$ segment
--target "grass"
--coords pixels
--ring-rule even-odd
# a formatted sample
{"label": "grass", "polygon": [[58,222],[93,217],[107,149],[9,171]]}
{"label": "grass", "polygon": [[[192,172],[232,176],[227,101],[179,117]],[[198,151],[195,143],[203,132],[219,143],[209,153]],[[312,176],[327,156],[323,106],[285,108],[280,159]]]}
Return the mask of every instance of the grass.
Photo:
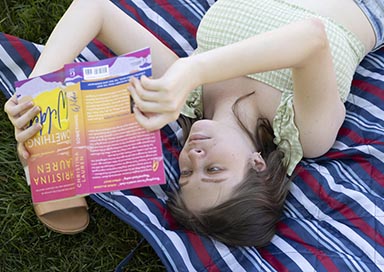
{"label": "grass", "polygon": [[[141,238],[140,234],[119,220],[108,211],[89,200],[91,220],[89,227],[83,233],[73,236],[60,235],[45,228],[39,221],[35,215],[31,203],[30,192],[25,180],[22,168],[18,161],[16,154],[16,145],[13,134],[13,128],[4,112],[0,109],[0,272],[17,271],[113,271],[117,264],[134,248]],[[20,37],[24,39],[43,44],[47,39],[54,26],[71,1],[32,0],[17,1],[9,0],[0,0],[0,31]],[[146,243],[139,248],[130,264],[126,267],[126,271],[163,271],[164,267],[151,247]],[[6,99],[0,94],[0,106],[2,110]]]}

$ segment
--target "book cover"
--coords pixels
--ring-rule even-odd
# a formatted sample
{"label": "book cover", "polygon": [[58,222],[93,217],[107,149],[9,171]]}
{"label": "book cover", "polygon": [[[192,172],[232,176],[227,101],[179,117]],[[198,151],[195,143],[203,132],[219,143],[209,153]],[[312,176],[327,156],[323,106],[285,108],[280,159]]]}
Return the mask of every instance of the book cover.
{"label": "book cover", "polygon": [[41,202],[94,193],[128,189],[165,183],[164,169],[161,146],[160,131],[147,132],[136,122],[132,110],[133,102],[128,91],[130,77],[151,76],[151,61],[149,47],[121,56],[94,62],[66,64],[63,69],[47,75],[15,83],[19,100],[28,96],[32,97],[35,103],[41,107],[41,113],[30,122],[41,122],[42,130],[25,143],[31,155],[28,161],[29,173],[33,202]]}

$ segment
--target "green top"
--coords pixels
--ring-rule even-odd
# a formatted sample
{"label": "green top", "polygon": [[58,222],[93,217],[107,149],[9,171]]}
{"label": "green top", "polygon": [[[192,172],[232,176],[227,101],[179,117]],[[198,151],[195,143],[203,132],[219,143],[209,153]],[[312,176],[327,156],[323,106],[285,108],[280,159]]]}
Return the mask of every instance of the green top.
{"label": "green top", "polygon": [[[220,0],[211,7],[202,20],[198,30],[197,37],[198,47],[194,54],[196,54],[239,41],[266,31],[274,29],[292,22],[312,17],[320,18],[324,23],[332,54],[336,73],[337,83],[341,99],[344,103],[350,91],[352,78],[357,66],[364,56],[364,44],[350,31],[330,18],[321,16],[303,8],[282,0]],[[282,69],[274,71],[247,75],[251,78],[269,85],[281,91],[282,97],[272,124],[275,137],[274,142],[285,155],[284,160],[288,167],[288,174],[291,175],[298,162],[303,158],[303,152],[299,137],[299,132],[294,121],[293,92],[293,83],[291,69]],[[200,87],[191,93],[181,113],[192,118],[202,118],[202,88]]]}

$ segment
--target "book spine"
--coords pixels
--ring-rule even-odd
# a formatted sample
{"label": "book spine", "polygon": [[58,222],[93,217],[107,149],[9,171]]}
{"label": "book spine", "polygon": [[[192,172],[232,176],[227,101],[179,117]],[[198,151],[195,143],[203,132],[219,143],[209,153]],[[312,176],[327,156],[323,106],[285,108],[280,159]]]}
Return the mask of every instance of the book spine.
{"label": "book spine", "polygon": [[73,173],[76,189],[77,195],[82,195],[89,194],[89,183],[87,161],[88,149],[86,136],[85,131],[86,126],[84,119],[84,107],[80,85],[79,83],[67,87],[67,94],[69,106],[69,118],[71,141]]}

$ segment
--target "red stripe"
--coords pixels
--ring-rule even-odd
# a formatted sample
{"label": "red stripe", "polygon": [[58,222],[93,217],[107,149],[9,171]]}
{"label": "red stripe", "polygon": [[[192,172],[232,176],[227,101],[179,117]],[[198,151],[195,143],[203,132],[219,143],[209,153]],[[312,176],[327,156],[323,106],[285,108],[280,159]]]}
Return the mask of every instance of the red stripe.
{"label": "red stripe", "polygon": [[106,58],[110,58],[115,56],[111,50],[101,42],[96,39],[95,39],[92,41],[94,44],[98,49],[104,56]]}
{"label": "red stripe", "polygon": [[384,142],[380,141],[376,139],[372,139],[366,138],[361,137],[357,132],[345,127],[342,127],[339,131],[338,135],[341,136],[347,137],[354,141],[356,144],[367,145],[372,145],[376,144],[380,145],[384,145]]}
{"label": "red stripe", "polygon": [[[210,256],[210,255],[202,241],[200,236],[195,233],[191,231],[184,230],[187,236],[190,241],[192,246],[198,257],[204,266],[210,271],[215,272],[220,270],[213,261]],[[145,193],[142,188],[139,188],[131,190],[134,195],[141,198],[145,198],[155,204],[159,210],[159,211],[163,216],[171,227],[173,229],[171,225],[176,226],[177,224],[167,211],[167,209],[161,204],[159,200],[156,200],[151,197],[148,197]]]}
{"label": "red stripe", "polygon": [[352,83],[353,85],[366,92],[370,93],[374,95],[382,100],[384,100],[384,90],[374,85],[367,81],[355,79]]}
{"label": "red stripe", "polygon": [[[350,224],[354,226],[361,231],[371,239],[376,242],[382,246],[384,246],[384,237],[380,234],[365,221],[357,214],[347,205],[337,200],[326,192],[326,191],[316,179],[316,178],[307,171],[302,171],[298,174],[303,180],[313,191],[316,194],[321,198],[323,202],[328,204],[329,207],[338,212],[346,218]],[[346,224],[346,222],[343,223]]]}
{"label": "red stripe", "polygon": [[327,254],[320,250],[316,247],[308,244],[294,231],[285,224],[281,222],[278,224],[279,232],[284,233],[284,236],[288,237],[292,240],[298,243],[303,246],[316,257],[319,262],[325,267],[326,271],[340,271],[332,260]]}
{"label": "red stripe", "polygon": [[170,230],[175,230],[180,229],[180,224],[176,222],[176,221],[171,215],[166,207],[163,203],[163,202],[156,198],[152,195],[148,195],[145,190],[142,190],[145,188],[137,188],[129,190],[131,191],[129,195],[130,196],[134,196],[139,197],[146,200],[146,201],[150,201],[152,203],[156,206],[158,210],[158,214],[160,214],[163,219],[167,222]]}
{"label": "red stripe", "polygon": [[168,137],[165,133],[161,131],[161,137],[163,146],[171,153],[174,158],[178,159],[179,155],[179,150],[173,146]]}
{"label": "red stripe", "polygon": [[261,255],[263,258],[264,259],[278,271],[280,272],[284,272],[289,271],[288,267],[284,266],[281,262],[279,258],[277,258],[277,254],[274,254],[270,252],[265,248],[263,248],[258,250]]}
{"label": "red stripe", "polygon": [[5,34],[5,36],[10,43],[13,47],[18,53],[25,63],[26,63],[32,70],[35,65],[36,61],[37,61],[30,52],[21,41],[20,39],[11,35]]}
{"label": "red stripe", "polygon": [[[348,155],[348,156],[341,152],[327,152],[326,157],[332,159],[344,159],[348,158],[356,162],[367,174],[371,179],[376,181],[379,185],[384,186],[383,172],[372,165],[365,157],[357,155],[353,156]],[[339,132],[340,136],[348,137],[357,144],[364,145],[384,145],[384,143],[375,139],[362,138],[359,134],[352,130],[344,127],[342,127]]]}
{"label": "red stripe", "polygon": [[207,250],[200,237],[193,232],[191,231],[187,231],[184,233],[186,233],[194,250],[201,262],[205,267],[208,271],[217,272],[215,271],[220,271],[219,267],[216,266],[210,255],[211,255]]}
{"label": "red stripe", "polygon": [[[155,32],[151,29],[148,26],[145,22],[140,16],[136,9],[130,5],[128,5],[124,0],[120,1],[121,7],[122,5],[124,9],[130,12],[134,15],[134,19],[141,25],[147,29],[149,31],[158,39],[165,45],[172,50],[173,50],[172,46],[165,40]],[[120,26],[123,27],[130,27],[128,26]],[[129,16],[128,13],[127,16]]]}
{"label": "red stripe", "polygon": [[188,18],[187,18],[181,13],[171,4],[170,5],[169,1],[163,0],[156,0],[156,3],[165,10],[182,25],[183,25],[186,30],[194,37],[196,36],[196,33],[197,29],[193,24],[189,22]]}
{"label": "red stripe", "polygon": [[333,160],[339,159],[340,160],[347,159],[354,162],[360,166],[360,168],[364,170],[366,174],[366,175],[363,176],[369,177],[369,181],[374,181],[380,185],[380,186],[384,186],[383,172],[379,170],[375,167],[372,164],[369,160],[369,158],[366,159],[366,158],[360,155],[350,155],[346,156],[343,152],[337,152],[339,151],[333,152],[332,151],[327,153],[326,157]]}

